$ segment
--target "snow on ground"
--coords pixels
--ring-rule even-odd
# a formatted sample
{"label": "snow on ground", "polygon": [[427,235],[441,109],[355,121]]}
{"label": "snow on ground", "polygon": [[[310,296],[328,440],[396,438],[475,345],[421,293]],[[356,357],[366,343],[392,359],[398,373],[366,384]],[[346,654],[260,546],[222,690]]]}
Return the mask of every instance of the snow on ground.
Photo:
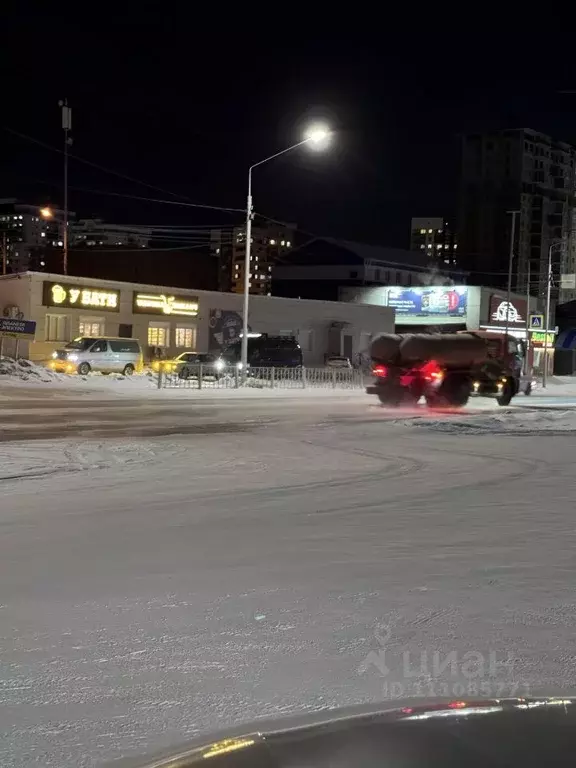
{"label": "snow on ground", "polygon": [[520,435],[547,435],[576,433],[576,409],[551,409],[537,408],[531,409],[527,407],[521,410],[503,409],[487,414],[470,412],[464,415],[452,412],[448,414],[444,414],[441,419],[437,419],[430,413],[410,420],[407,425],[435,431],[447,432],[457,434],[497,434]]}
{"label": "snow on ground", "polygon": [[[574,434],[557,428],[519,435],[505,429],[571,420],[571,412],[503,409],[482,413],[436,414],[401,419],[361,399],[324,399],[243,400],[209,404],[143,402],[102,404],[121,426],[129,411],[147,418],[200,418],[205,411],[219,431],[157,437],[93,439],[82,436],[0,444],[0,663],[0,765],[7,768],[92,766],[117,757],[172,745],[197,733],[263,716],[413,696],[494,696],[576,691],[574,567]],[[79,401],[74,394],[66,421],[99,419],[96,400]],[[498,433],[438,430],[439,424],[493,423],[496,418]],[[46,399],[57,419],[62,402]]]}

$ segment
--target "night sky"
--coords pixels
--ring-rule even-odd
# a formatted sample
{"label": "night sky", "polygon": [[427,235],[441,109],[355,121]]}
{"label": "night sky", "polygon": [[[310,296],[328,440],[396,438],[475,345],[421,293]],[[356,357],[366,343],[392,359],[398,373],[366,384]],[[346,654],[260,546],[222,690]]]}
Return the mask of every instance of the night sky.
{"label": "night sky", "polygon": [[[2,124],[61,149],[62,141],[58,100],[66,95],[73,110],[73,153],[196,202],[235,208],[244,207],[247,166],[299,140],[307,118],[326,118],[337,130],[331,150],[320,155],[302,148],[257,170],[254,181],[255,209],[269,216],[296,223],[309,232],[407,248],[410,216],[452,214],[457,204],[459,137],[462,132],[507,127],[531,127],[576,143],[576,96],[557,93],[576,86],[571,45],[561,45],[542,29],[510,31],[490,16],[485,30],[469,21],[458,24],[439,10],[433,18],[420,17],[412,7],[405,13],[352,20],[328,10],[316,18],[305,7],[269,6],[251,10],[249,26],[222,6],[190,16],[164,13],[156,3],[156,10],[110,15],[110,8],[93,5],[65,14],[55,6],[5,14],[2,32]],[[241,220],[236,215],[139,202],[86,190],[178,199],[70,160],[70,208],[82,217],[96,215],[124,224],[235,224]],[[1,195],[33,202],[61,203],[62,156],[1,130]]]}

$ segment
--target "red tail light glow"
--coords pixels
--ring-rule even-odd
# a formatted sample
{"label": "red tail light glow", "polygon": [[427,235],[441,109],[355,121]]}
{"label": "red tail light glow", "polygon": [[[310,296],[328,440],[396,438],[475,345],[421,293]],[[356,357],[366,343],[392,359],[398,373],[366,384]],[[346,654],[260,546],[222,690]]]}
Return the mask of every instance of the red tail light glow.
{"label": "red tail light glow", "polygon": [[425,365],[421,367],[420,371],[425,381],[430,382],[440,382],[444,377],[444,372],[441,368],[436,361],[433,360],[426,363]]}
{"label": "red tail light glow", "polygon": [[372,371],[375,376],[380,377],[386,377],[388,372],[386,366],[382,365],[377,365],[373,367]]}

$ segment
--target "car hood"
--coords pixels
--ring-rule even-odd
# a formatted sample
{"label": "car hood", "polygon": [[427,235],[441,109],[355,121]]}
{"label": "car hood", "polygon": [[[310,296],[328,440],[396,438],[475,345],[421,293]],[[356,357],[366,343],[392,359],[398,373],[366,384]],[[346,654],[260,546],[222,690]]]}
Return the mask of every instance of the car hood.
{"label": "car hood", "polygon": [[550,766],[570,763],[576,744],[576,699],[569,697],[487,699],[458,701],[412,699],[369,707],[327,710],[303,716],[258,722],[193,741],[179,748],[152,757],[117,761],[110,765],[119,768],[184,768],[203,765],[215,768],[298,768],[302,766],[318,768],[365,768],[371,766],[428,766],[432,765],[487,768],[491,766]]}

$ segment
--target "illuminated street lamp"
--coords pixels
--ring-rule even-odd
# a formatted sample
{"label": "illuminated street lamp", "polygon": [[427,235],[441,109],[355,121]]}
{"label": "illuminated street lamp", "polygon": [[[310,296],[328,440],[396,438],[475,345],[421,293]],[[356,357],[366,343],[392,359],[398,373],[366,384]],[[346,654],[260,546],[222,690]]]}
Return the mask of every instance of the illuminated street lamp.
{"label": "illuminated street lamp", "polygon": [[318,150],[324,150],[329,143],[332,134],[328,127],[322,124],[313,124],[306,132],[303,140],[250,166],[248,173],[248,187],[246,217],[246,241],[244,275],[243,306],[241,348],[241,363],[242,377],[246,377],[248,357],[248,325],[251,249],[251,234],[253,210],[252,187],[252,172],[254,168],[303,145],[307,144]]}
{"label": "illuminated street lamp", "polygon": [[47,207],[44,207],[40,209],[40,214],[43,218],[48,219],[53,218],[53,212],[51,208]]}

